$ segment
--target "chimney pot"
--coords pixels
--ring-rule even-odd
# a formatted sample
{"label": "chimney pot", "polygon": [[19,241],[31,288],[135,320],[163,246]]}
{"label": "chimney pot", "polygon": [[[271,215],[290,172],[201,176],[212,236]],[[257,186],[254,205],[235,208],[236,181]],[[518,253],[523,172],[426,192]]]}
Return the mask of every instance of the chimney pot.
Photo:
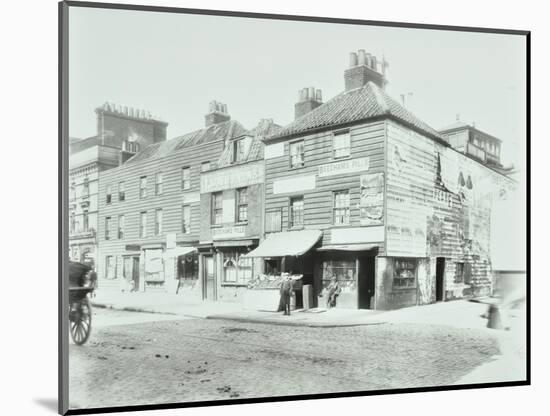
{"label": "chimney pot", "polygon": [[371,66],[372,68],[372,57],[370,53],[367,53],[365,59],[365,65],[370,68]]}
{"label": "chimney pot", "polygon": [[366,56],[365,55],[365,51],[364,49],[360,49],[358,52],[358,65],[360,66],[365,65]]}
{"label": "chimney pot", "polygon": [[350,68],[354,67],[358,65],[358,58],[356,53],[355,52],[351,52],[350,55],[350,59],[349,66]]}
{"label": "chimney pot", "polygon": [[315,88],[313,87],[309,87],[309,99],[311,100],[315,100]]}
{"label": "chimney pot", "polygon": [[303,90],[304,96],[304,101],[307,101],[309,98],[309,92],[308,88],[304,88]]}
{"label": "chimney pot", "polygon": [[321,102],[322,102],[322,91],[319,89],[317,89],[316,92],[316,101]]}
{"label": "chimney pot", "polygon": [[376,56],[372,55],[371,60],[372,65],[372,69],[378,72],[377,69],[377,60]]}

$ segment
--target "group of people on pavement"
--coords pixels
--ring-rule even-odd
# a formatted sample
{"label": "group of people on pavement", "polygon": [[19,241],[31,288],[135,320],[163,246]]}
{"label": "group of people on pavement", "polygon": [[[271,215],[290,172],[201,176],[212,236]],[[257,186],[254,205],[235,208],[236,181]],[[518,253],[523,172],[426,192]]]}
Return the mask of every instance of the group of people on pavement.
{"label": "group of people on pavement", "polygon": [[[294,280],[289,273],[282,273],[282,280],[280,288],[280,300],[278,310],[278,312],[283,311],[283,315],[290,315],[290,308],[291,298],[293,294],[294,286]],[[327,310],[336,306],[336,300],[341,291],[337,278],[333,277],[330,283],[325,290],[327,298],[326,303]]]}

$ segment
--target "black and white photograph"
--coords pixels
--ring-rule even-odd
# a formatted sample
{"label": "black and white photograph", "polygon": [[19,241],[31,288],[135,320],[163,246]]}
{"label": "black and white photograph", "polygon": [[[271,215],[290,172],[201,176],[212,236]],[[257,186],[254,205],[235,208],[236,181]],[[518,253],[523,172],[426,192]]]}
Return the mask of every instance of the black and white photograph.
{"label": "black and white photograph", "polygon": [[117,8],[70,1],[60,3],[61,55],[61,227],[60,311],[62,412],[97,411],[159,405],[194,406],[466,388],[529,385],[528,99],[529,31],[446,27],[179,9]]}

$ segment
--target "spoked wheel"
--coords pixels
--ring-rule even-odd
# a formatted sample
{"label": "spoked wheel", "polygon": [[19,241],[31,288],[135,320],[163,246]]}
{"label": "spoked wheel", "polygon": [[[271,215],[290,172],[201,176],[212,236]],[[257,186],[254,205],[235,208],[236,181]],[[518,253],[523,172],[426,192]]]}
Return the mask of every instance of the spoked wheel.
{"label": "spoked wheel", "polygon": [[78,345],[84,344],[89,338],[91,331],[92,312],[90,303],[89,303],[88,299],[82,299],[81,301],[72,303],[70,311],[70,332],[73,342]]}

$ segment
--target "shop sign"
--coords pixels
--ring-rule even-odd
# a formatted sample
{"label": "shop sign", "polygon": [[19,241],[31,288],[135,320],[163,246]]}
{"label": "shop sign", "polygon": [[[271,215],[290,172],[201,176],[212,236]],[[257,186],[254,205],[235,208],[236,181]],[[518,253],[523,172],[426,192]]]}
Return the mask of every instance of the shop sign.
{"label": "shop sign", "polygon": [[246,230],[246,226],[224,226],[217,228],[212,228],[212,239],[220,239],[240,237],[244,237]]}
{"label": "shop sign", "polygon": [[235,166],[201,174],[200,193],[208,193],[231,189],[235,189],[265,182],[264,181],[264,171],[263,162],[257,163]]}
{"label": "shop sign", "polygon": [[277,180],[273,182],[273,194],[279,194],[288,193],[299,192],[316,188],[316,175],[308,175],[306,176],[294,176],[290,178]]}
{"label": "shop sign", "polygon": [[371,227],[361,227],[339,228],[335,228],[331,229],[331,235],[330,244],[342,244],[365,243],[376,243],[384,241],[384,226],[375,226]]}
{"label": "shop sign", "polygon": [[364,157],[365,158],[349,159],[345,160],[322,165],[320,165],[318,169],[318,173],[319,177],[323,177],[337,175],[362,171],[365,171],[369,169],[370,162],[369,157]]}

